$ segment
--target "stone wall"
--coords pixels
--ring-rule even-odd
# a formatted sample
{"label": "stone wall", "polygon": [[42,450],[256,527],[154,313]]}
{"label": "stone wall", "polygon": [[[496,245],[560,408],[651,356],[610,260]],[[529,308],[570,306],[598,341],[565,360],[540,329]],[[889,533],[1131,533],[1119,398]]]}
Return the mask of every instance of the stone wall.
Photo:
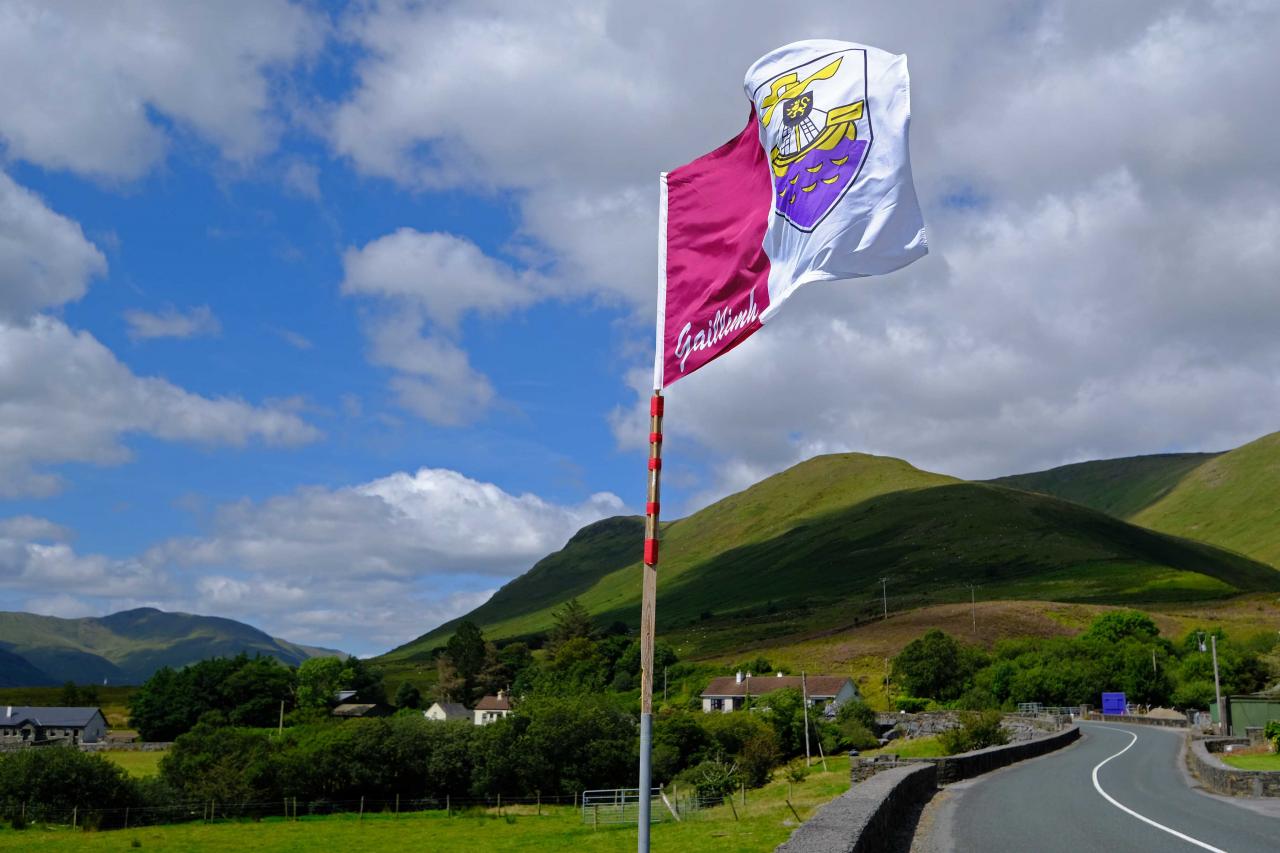
{"label": "stone wall", "polygon": [[172,746],[173,742],[117,742],[102,741],[93,743],[82,743],[78,746],[82,751],[89,752],[120,751],[137,751],[146,752],[166,750]]}
{"label": "stone wall", "polygon": [[1118,715],[1092,712],[1086,715],[1085,719],[1094,721],[1111,722],[1174,728],[1189,728],[1189,722],[1185,719],[1168,719],[1156,717],[1147,717],[1135,715]]}
{"label": "stone wall", "polygon": [[1074,726],[1063,731],[1046,736],[944,757],[911,759],[910,762],[929,762],[938,767],[938,784],[949,784],[989,772],[1016,762],[1039,756],[1063,747],[1079,738],[1080,730]]}
{"label": "stone wall", "polygon": [[1186,750],[1188,769],[1206,788],[1216,793],[1233,796],[1262,797],[1280,797],[1280,771],[1256,771],[1244,770],[1227,765],[1216,755],[1225,745],[1247,743],[1247,739],[1236,738],[1191,739]]}
{"label": "stone wall", "polygon": [[820,808],[816,814],[794,831],[788,841],[776,848],[777,853],[876,853],[891,848],[893,837],[919,806],[930,798],[936,789],[936,768],[931,765],[914,765],[893,768],[864,781]]}

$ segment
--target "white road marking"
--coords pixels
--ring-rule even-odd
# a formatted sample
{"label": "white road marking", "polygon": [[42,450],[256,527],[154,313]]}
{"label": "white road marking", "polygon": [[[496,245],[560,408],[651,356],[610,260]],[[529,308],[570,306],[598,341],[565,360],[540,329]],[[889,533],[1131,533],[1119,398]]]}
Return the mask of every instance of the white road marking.
{"label": "white road marking", "polygon": [[1119,751],[1105,759],[1093,768],[1092,775],[1093,784],[1098,793],[1111,804],[1131,816],[1160,830],[1187,842],[1214,853],[1226,853],[1226,851],[1196,839],[1157,822],[1125,806],[1109,795],[1100,785],[1098,775],[1101,768],[1109,762],[1127,752],[1138,740],[1136,733],[1125,731],[1132,739],[1129,744]]}

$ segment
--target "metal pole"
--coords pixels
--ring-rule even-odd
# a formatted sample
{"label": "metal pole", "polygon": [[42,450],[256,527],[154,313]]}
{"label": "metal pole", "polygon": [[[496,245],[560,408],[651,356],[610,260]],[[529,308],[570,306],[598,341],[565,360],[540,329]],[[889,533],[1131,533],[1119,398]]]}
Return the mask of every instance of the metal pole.
{"label": "metal pole", "polygon": [[883,603],[883,619],[887,621],[887,582],[888,578],[881,578]]}
{"label": "metal pole", "polygon": [[1223,705],[1220,687],[1218,662],[1216,652],[1216,635],[1211,635],[1211,640],[1212,656],[1214,675],[1215,693],[1218,711],[1219,720],[1218,725],[1218,733],[1222,734],[1224,730],[1224,726],[1226,719],[1226,710]]}
{"label": "metal pole", "polygon": [[655,390],[651,399],[648,474],[644,552],[642,571],[642,607],[640,631],[641,649],[641,696],[638,823],[638,853],[649,853],[650,845],[652,708],[654,645],[655,639],[657,570],[659,547],[660,481],[664,399],[659,388]]}

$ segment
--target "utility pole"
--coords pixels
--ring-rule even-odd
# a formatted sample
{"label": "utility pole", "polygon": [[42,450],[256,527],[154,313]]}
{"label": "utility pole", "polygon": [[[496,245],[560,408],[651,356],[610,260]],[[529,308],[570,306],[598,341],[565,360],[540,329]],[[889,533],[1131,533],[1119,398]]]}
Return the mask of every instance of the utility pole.
{"label": "utility pole", "polygon": [[973,632],[976,636],[977,633],[976,616],[976,589],[975,585],[971,583],[969,585],[971,592],[971,609]]}
{"label": "utility pole", "polygon": [[278,731],[278,735],[282,735],[284,714],[284,700],[282,699],[280,703],[279,724]]}
{"label": "utility pole", "polygon": [[802,670],[802,705],[804,718],[805,736],[806,760],[806,767],[809,767],[811,763],[811,758],[809,732],[808,709],[807,688],[806,673]]}
{"label": "utility pole", "polygon": [[887,577],[883,577],[879,580],[882,584],[883,616],[883,620],[887,620]]}
{"label": "utility pole", "polygon": [[664,665],[663,697],[664,704],[667,700],[668,696],[668,668]]}
{"label": "utility pole", "polygon": [[1218,662],[1216,652],[1216,635],[1210,635],[1211,642],[1214,676],[1215,694],[1219,718],[1218,727],[1218,733],[1222,734],[1226,720],[1226,710],[1223,704],[1220,686]]}

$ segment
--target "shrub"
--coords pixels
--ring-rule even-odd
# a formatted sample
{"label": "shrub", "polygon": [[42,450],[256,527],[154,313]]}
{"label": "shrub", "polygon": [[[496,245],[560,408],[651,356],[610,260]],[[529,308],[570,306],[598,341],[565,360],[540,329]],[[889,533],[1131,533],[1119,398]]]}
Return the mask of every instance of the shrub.
{"label": "shrub", "polygon": [[1267,722],[1264,728],[1264,736],[1271,744],[1271,748],[1273,752],[1280,752],[1280,720],[1272,720]]}
{"label": "shrub", "polygon": [[68,748],[48,747],[0,754],[0,810],[13,814],[22,814],[21,803],[27,802],[25,813],[27,820],[41,820],[68,812],[73,808],[120,809],[140,805],[138,788],[122,768],[103,757]]}
{"label": "shrub", "polygon": [[737,764],[718,759],[705,761],[687,769],[677,776],[676,781],[694,788],[699,797],[714,797],[721,798],[731,795],[741,783],[741,776]]}
{"label": "shrub", "polygon": [[864,702],[857,700],[850,700],[841,705],[837,712],[836,719],[838,725],[850,720],[856,721],[868,730],[874,730],[876,723],[876,715],[874,710]]}
{"label": "shrub", "polygon": [[979,713],[965,713],[961,715],[959,727],[947,730],[939,736],[939,741],[947,755],[951,755],[1008,743],[1009,739],[1008,733],[1001,727],[1002,715],[997,711],[986,711]]}
{"label": "shrub", "polygon": [[872,749],[880,745],[878,738],[860,722],[853,718],[837,724],[841,739],[840,744],[843,749]]}
{"label": "shrub", "polygon": [[909,713],[917,713],[925,711],[930,703],[930,699],[908,696],[900,696],[895,701],[895,706],[898,711]]}

